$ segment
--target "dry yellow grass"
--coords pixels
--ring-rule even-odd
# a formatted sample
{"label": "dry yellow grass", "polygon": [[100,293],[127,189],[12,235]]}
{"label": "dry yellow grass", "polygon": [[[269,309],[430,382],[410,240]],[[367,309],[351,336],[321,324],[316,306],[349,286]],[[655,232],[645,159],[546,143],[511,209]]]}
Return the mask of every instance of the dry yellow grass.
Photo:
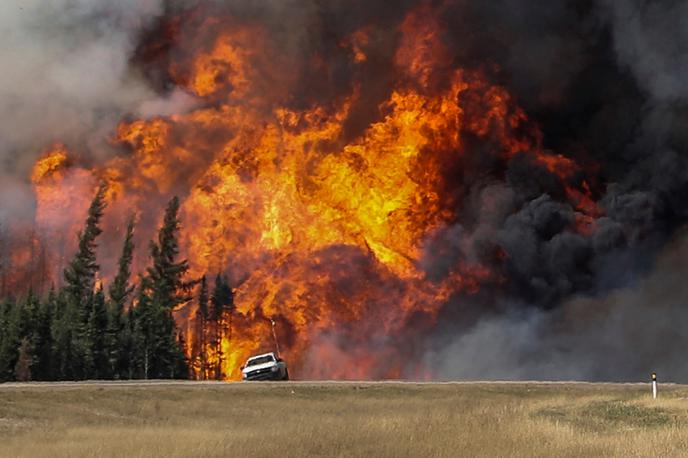
{"label": "dry yellow grass", "polygon": [[688,456],[688,388],[680,386],[664,387],[660,401],[650,399],[647,386],[604,384],[477,383],[473,384],[284,384],[62,385],[30,386],[0,385],[0,456],[16,457],[109,456],[147,457],[302,456],[424,456],[469,457]]}

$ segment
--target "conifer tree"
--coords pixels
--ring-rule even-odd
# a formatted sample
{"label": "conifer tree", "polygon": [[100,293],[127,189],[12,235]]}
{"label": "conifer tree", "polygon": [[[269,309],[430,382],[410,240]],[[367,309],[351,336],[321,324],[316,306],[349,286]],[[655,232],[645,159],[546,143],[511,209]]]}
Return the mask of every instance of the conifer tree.
{"label": "conifer tree", "polygon": [[13,298],[9,297],[3,301],[0,319],[2,327],[2,333],[0,336],[0,381],[7,381],[14,379],[14,370],[18,356],[18,348],[20,341],[19,307]]}
{"label": "conifer tree", "polygon": [[188,377],[188,370],[183,349],[172,313],[175,307],[188,302],[191,298],[187,292],[193,284],[184,282],[184,276],[188,269],[187,260],[178,261],[179,248],[177,239],[180,226],[178,217],[179,201],[176,196],[169,202],[164,215],[163,224],[158,233],[157,241],[150,243],[150,252],[153,265],[147,269],[147,275],[141,281],[134,316],[134,328],[133,337],[138,373],[145,378],[167,378]]}
{"label": "conifer tree", "polygon": [[[179,199],[172,199],[166,209],[163,222],[156,239],[150,243],[151,265],[139,282],[138,292],[132,306],[126,307],[134,291],[130,281],[134,245],[133,241],[134,221],[129,221],[116,275],[107,292],[107,300],[101,284],[96,287],[99,267],[96,261],[97,238],[102,232],[100,224],[105,207],[105,186],[101,185],[89,208],[84,228],[78,235],[78,249],[64,271],[65,286],[57,291],[53,286],[44,302],[30,290],[27,296],[19,301],[7,298],[0,301],[0,380],[69,380],[89,378],[173,378],[188,377],[189,368],[186,357],[184,336],[177,328],[173,315],[175,309],[191,300],[190,290],[199,282],[185,282],[184,277],[188,269],[187,261],[179,259],[178,233],[180,226],[178,217]],[[204,277],[200,282],[198,318],[204,330],[210,314],[207,282]],[[202,359],[203,372],[207,373],[207,363]],[[226,292],[217,293],[215,299],[226,296]],[[201,338],[205,347],[206,334],[202,331]],[[223,304],[228,303],[226,299],[219,299]]]}
{"label": "conifer tree", "polygon": [[3,355],[5,347],[5,342],[8,336],[9,332],[8,320],[10,311],[10,303],[9,298],[2,298],[0,301],[0,381],[4,380],[2,374],[6,373],[6,363],[3,358]]}
{"label": "conifer tree", "polygon": [[128,299],[135,288],[130,285],[131,267],[135,245],[133,241],[135,224],[134,218],[131,218],[127,226],[122,252],[118,262],[118,271],[109,289],[110,305],[119,310],[121,315]]}
{"label": "conifer tree", "polygon": [[90,345],[91,359],[93,362],[93,368],[90,374],[87,374],[88,378],[103,379],[111,378],[110,367],[106,345],[106,334],[108,319],[104,294],[101,286],[96,292],[91,301],[91,309],[89,315],[87,333]]}
{"label": "conifer tree", "polygon": [[48,297],[48,301],[41,302],[37,296],[30,289],[21,318],[24,323],[21,327],[22,331],[22,339],[27,339],[27,344],[23,350],[31,352],[31,358],[27,360],[30,364],[29,369],[30,380],[49,380],[51,377],[51,351],[52,347],[51,324],[52,320],[51,301],[54,301],[54,290],[52,290]]}
{"label": "conifer tree", "polygon": [[[66,303],[65,312],[57,326],[59,330],[59,343],[63,358],[69,358],[69,361],[62,361],[63,369],[62,377],[70,379],[82,379],[90,376],[94,373],[93,346],[93,335],[89,326],[89,322],[94,304],[94,288],[97,274],[99,267],[96,262],[96,239],[102,233],[100,223],[106,204],[105,199],[106,187],[103,183],[99,188],[89,208],[85,226],[78,236],[78,251],[64,272],[65,283],[64,296]],[[71,341],[65,342],[66,337]]]}
{"label": "conifer tree", "polygon": [[187,352],[187,348],[183,333],[177,329],[174,342],[176,350],[173,355],[172,367],[170,369],[170,378],[183,379],[188,379],[190,376],[189,365],[189,361],[186,356]]}
{"label": "conifer tree", "polygon": [[222,341],[225,336],[228,324],[226,318],[230,318],[234,307],[234,301],[233,292],[226,278],[220,274],[217,274],[213,293],[211,298],[212,308],[211,318],[215,326],[214,340],[215,352],[217,356],[217,362],[214,373],[215,379],[223,379],[222,369],[222,365],[224,357],[222,349]]}
{"label": "conifer tree", "polygon": [[36,327],[37,318],[40,306],[40,301],[31,287],[26,297],[23,301],[18,303],[19,309],[19,335],[20,339],[27,337],[32,338]]}
{"label": "conifer tree", "polygon": [[132,319],[133,343],[132,366],[133,378],[139,378],[148,379],[151,373],[150,369],[151,363],[154,359],[156,348],[156,340],[154,330],[154,325],[155,319],[150,297],[148,292],[149,286],[149,281],[147,277],[141,277],[136,300],[136,306],[132,311],[131,315]]}
{"label": "conifer tree", "polygon": [[5,226],[0,221],[0,298],[4,298],[7,292],[7,279],[9,264],[9,258],[10,260],[9,251],[7,248],[7,235],[5,230]]}
{"label": "conifer tree", "polygon": [[169,378],[170,369],[173,365],[174,357],[170,342],[175,336],[175,330],[170,311],[155,303],[151,297],[151,281],[147,276],[141,279],[133,316],[134,321],[133,334],[135,378],[149,379],[154,378]]}
{"label": "conifer tree", "polygon": [[35,357],[32,369],[32,379],[42,381],[52,380],[54,378],[52,325],[54,321],[54,316],[56,308],[57,294],[53,285],[48,293],[47,300],[40,302],[38,307],[32,339]]}
{"label": "conifer tree", "polygon": [[32,380],[31,368],[34,362],[34,349],[29,337],[23,337],[17,352],[18,353],[17,360],[14,370],[15,380],[24,382]]}
{"label": "conifer tree", "polygon": [[200,364],[199,378],[204,381],[207,377],[206,339],[208,316],[208,303],[209,299],[208,294],[208,289],[205,275],[201,278],[198,301],[198,308],[196,314],[198,349],[199,366]]}
{"label": "conifer tree", "polygon": [[140,378],[137,373],[138,368],[139,369],[137,357],[138,353],[136,329],[136,308],[132,306],[125,313],[124,330],[122,336],[123,345],[122,352],[125,364],[123,366],[120,370],[121,377],[129,379]]}
{"label": "conifer tree", "polygon": [[33,327],[39,304],[37,297],[33,294],[33,290],[29,290],[27,297],[20,301],[9,303],[10,309],[6,310],[5,325],[0,352],[0,379],[5,380],[21,379],[26,380],[30,379],[31,368],[34,364],[34,358],[33,345],[31,340],[33,333]]}
{"label": "conifer tree", "polygon": [[85,322],[88,312],[86,305],[93,291],[97,272],[99,268],[96,262],[96,239],[102,232],[99,225],[106,205],[105,198],[106,187],[103,183],[99,188],[89,208],[84,230],[78,234],[78,251],[64,272],[65,284],[65,291],[70,302],[77,306],[78,317]]}
{"label": "conifer tree", "polygon": [[51,326],[52,348],[52,375],[55,380],[70,380],[75,378],[76,370],[75,366],[76,362],[75,352],[73,346],[73,341],[74,327],[67,314],[69,308],[67,303],[66,292],[61,289],[56,295]]}
{"label": "conifer tree", "polygon": [[151,298],[155,304],[170,310],[183,303],[188,302],[191,298],[187,292],[192,285],[184,282],[183,278],[189,268],[187,260],[176,261],[179,254],[178,237],[180,226],[178,214],[180,204],[178,198],[174,197],[169,203],[165,211],[163,224],[158,233],[157,242],[150,242],[150,252],[153,264],[148,270],[148,275],[151,281]]}
{"label": "conifer tree", "polygon": [[135,224],[134,218],[131,218],[127,226],[122,252],[118,262],[118,271],[109,289],[108,320],[106,335],[106,352],[111,376],[115,378],[123,378],[128,377],[129,354],[131,350],[131,334],[128,329],[125,307],[134,289],[134,285],[130,285],[131,267],[135,245],[133,241]]}

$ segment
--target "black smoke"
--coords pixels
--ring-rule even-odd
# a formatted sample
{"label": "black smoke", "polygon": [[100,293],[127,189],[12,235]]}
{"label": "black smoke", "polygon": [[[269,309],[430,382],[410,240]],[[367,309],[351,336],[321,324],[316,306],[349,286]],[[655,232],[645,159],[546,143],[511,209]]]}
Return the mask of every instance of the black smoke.
{"label": "black smoke", "polygon": [[431,339],[430,362],[444,377],[621,380],[638,380],[658,368],[670,379],[686,381],[688,371],[680,350],[686,342],[681,327],[688,319],[688,305],[680,278],[688,266],[681,255],[685,250],[685,235],[675,235],[685,225],[688,208],[688,143],[685,132],[687,86],[684,79],[688,42],[682,22],[688,2],[601,1],[597,2],[547,2],[498,1],[494,2],[461,2],[446,8],[443,18],[451,25],[459,62],[495,61],[499,67],[497,76],[543,130],[545,147],[585,165],[596,164],[586,176],[601,211],[589,236],[570,231],[576,210],[561,197],[561,190],[547,172],[520,161],[511,162],[504,178],[495,182],[493,175],[471,189],[473,207],[466,218],[429,241],[427,264],[434,270],[436,253],[447,253],[438,265],[457,259],[488,258],[496,246],[505,252],[505,260],[494,267],[502,267],[507,283],[496,285],[493,294],[458,298],[444,310],[444,329]]}
{"label": "black smoke", "polygon": [[[399,26],[410,11],[424,4],[434,11],[447,53],[441,69],[462,68],[483,71],[493,84],[504,86],[542,132],[544,148],[579,163],[582,171],[565,182],[531,159],[527,151],[505,163],[493,141],[466,136],[467,150],[459,162],[446,167],[447,203],[455,206],[456,219],[427,239],[422,265],[431,280],[440,280],[459,263],[487,264],[501,277],[475,294],[452,297],[440,316],[440,325],[425,338],[429,364],[445,377],[636,379],[658,367],[676,379],[688,379],[688,371],[662,342],[666,334],[683,343],[680,325],[688,316],[680,281],[662,283],[664,277],[684,269],[680,259],[657,262],[659,252],[669,257],[688,215],[688,34],[683,22],[688,13],[688,1],[599,0],[534,2],[525,0],[407,0],[395,2],[377,0],[189,1],[108,2],[92,0],[62,1],[52,10],[33,2],[10,1],[2,4],[0,25],[11,39],[0,46],[0,59],[9,70],[2,74],[0,129],[1,219],[10,219],[31,205],[25,178],[41,147],[59,138],[83,144],[83,156],[95,163],[115,153],[103,140],[122,117],[157,115],[182,110],[197,102],[181,89],[167,64],[187,55],[186,44],[208,17],[231,17],[235,23],[252,23],[268,29],[276,60],[264,76],[270,81],[290,80],[278,103],[297,109],[315,104],[336,106],[356,87],[362,92],[347,121],[345,136],[353,139],[380,116],[379,105],[386,100],[399,76],[393,62],[400,38]],[[577,188],[588,187],[600,210],[588,234],[573,229],[581,215],[567,196],[567,187]],[[371,26],[366,62],[356,66],[341,43],[353,32]],[[483,353],[483,369],[468,373],[464,367]],[[435,86],[447,84],[447,74],[432,79]],[[662,292],[661,306],[652,303],[654,292]]]}

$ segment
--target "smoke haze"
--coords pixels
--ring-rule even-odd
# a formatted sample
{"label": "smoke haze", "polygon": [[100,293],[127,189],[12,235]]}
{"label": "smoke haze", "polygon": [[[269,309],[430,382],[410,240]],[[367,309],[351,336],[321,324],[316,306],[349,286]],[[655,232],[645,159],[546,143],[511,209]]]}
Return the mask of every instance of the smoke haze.
{"label": "smoke haze", "polygon": [[439,343],[438,349],[427,353],[427,364],[439,368],[438,374],[441,379],[555,380],[601,380],[614,381],[645,380],[652,371],[659,372],[664,380],[681,381],[688,379],[684,348],[688,343],[688,332],[682,324],[688,320],[688,289],[685,284],[686,261],[688,254],[688,237],[683,232],[664,249],[651,273],[634,279],[633,285],[599,296],[579,297],[567,300],[554,310],[548,311],[537,310],[523,311],[484,317],[460,337]]}
{"label": "smoke haze", "polygon": [[[673,380],[688,381],[688,369],[680,353],[688,337],[682,326],[688,319],[685,288],[681,281],[688,242],[682,230],[688,217],[688,33],[684,23],[688,13],[688,1],[603,0],[535,2],[523,0],[469,1],[329,1],[171,1],[39,0],[10,0],[0,3],[0,63],[0,220],[32,219],[36,206],[28,180],[33,164],[46,148],[59,140],[78,151],[72,161],[86,168],[133,152],[111,141],[121,119],[165,117],[223,103],[185,88],[192,54],[212,49],[213,18],[229,17],[227,28],[259,26],[267,35],[265,49],[246,58],[253,65],[237,106],[270,114],[276,106],[297,110],[319,105],[331,109],[356,92],[339,139],[316,145],[328,153],[359,138],[377,121],[395,81],[428,93],[446,90],[457,68],[480,72],[509,93],[542,133],[542,150],[578,165],[563,178],[533,157],[533,151],[521,151],[504,161],[497,134],[482,137],[466,127],[461,133],[464,151],[454,162],[442,163],[442,204],[455,215],[424,236],[421,257],[414,265],[433,282],[446,279],[461,266],[483,266],[496,273],[475,292],[450,295],[438,316],[437,325],[406,345],[440,378],[638,380],[654,370]],[[192,160],[164,163],[174,178],[144,195],[157,204],[173,192],[190,193],[193,187],[214,188],[213,180],[199,181],[209,164],[238,133],[224,127],[198,133],[209,145],[193,148]],[[422,56],[435,65],[422,80],[423,67],[402,68],[405,35],[400,32],[410,11],[422,12],[410,31],[422,31],[423,20],[441,25],[441,44]],[[323,331],[317,340],[343,358],[347,340]],[[377,272],[366,261],[367,276],[339,278],[337,287],[363,284]],[[485,95],[481,85],[461,93],[470,108]],[[242,259],[234,277],[245,277],[260,260]],[[255,179],[249,156],[236,186]],[[354,44],[365,51],[364,61],[351,61]],[[348,253],[341,265],[352,264],[360,255]],[[366,39],[353,44],[352,35],[364,30]],[[308,349],[308,358],[320,358],[317,346]],[[362,354],[371,343],[366,340],[355,347]],[[327,266],[315,263],[307,271],[327,270]],[[338,249],[316,253],[326,259]],[[480,118],[466,107],[467,120]],[[154,227],[154,215],[142,225]],[[390,299],[372,295],[382,305]]]}
{"label": "smoke haze", "polygon": [[[129,64],[140,32],[163,12],[163,0],[129,0],[113,2],[102,0],[7,0],[0,3],[0,60],[3,64],[0,74],[0,179],[0,218],[28,216],[34,211],[27,182],[31,167],[42,151],[56,141],[72,144],[87,145],[88,160],[101,160],[110,155],[107,139],[123,114],[140,112],[146,115],[170,112],[166,99],[161,99]],[[169,100],[180,108],[186,98],[177,95]]]}

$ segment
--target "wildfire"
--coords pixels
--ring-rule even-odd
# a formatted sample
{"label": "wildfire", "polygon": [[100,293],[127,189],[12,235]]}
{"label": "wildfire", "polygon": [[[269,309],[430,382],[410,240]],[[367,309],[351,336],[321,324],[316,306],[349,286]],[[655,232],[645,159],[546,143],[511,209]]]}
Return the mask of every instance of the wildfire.
{"label": "wildfire", "polygon": [[75,245],[75,235],[80,228],[81,223],[73,216],[84,214],[90,202],[92,192],[97,184],[97,180],[88,169],[70,165],[69,152],[63,144],[56,144],[47,151],[44,155],[34,166],[31,177],[37,201],[36,214],[36,229],[44,238],[62,248],[49,251],[51,263],[59,268],[64,266],[63,262]]}
{"label": "wildfire", "polygon": [[[126,152],[91,170],[70,164],[71,155],[62,144],[53,148],[35,165],[32,177],[38,202],[36,223],[54,232],[74,234],[92,190],[100,179],[110,183],[110,204],[117,216],[132,211],[142,214],[159,212],[161,197],[176,193],[182,195],[182,247],[195,277],[227,272],[235,288],[236,309],[223,318],[224,331],[221,346],[202,349],[211,361],[222,357],[223,372],[228,379],[237,379],[241,363],[254,352],[273,348],[271,318],[284,353],[300,378],[391,378],[423,373],[423,368],[405,368],[399,346],[432,327],[443,305],[454,295],[475,293],[484,281],[500,276],[488,266],[466,261],[458,263],[444,279],[430,279],[421,265],[424,243],[437,229],[458,219],[456,196],[447,194],[446,164],[461,162],[467,148],[465,136],[490,139],[504,164],[523,153],[565,182],[568,198],[581,214],[579,231],[597,211],[588,186],[573,180],[580,169],[572,160],[543,152],[538,133],[502,86],[491,84],[481,70],[449,69],[450,59],[440,40],[438,20],[428,5],[410,13],[399,29],[400,39],[394,62],[400,77],[379,109],[379,118],[353,139],[344,137],[345,124],[354,106],[360,103],[360,83],[333,106],[291,107],[283,90],[292,78],[288,76],[271,92],[267,90],[277,78],[267,56],[275,56],[266,33],[256,26],[236,25],[230,18],[208,21],[168,71],[176,83],[205,102],[197,110],[162,118],[128,120],[120,124],[113,143]],[[354,63],[364,66],[373,29],[367,26],[340,42]],[[190,352],[199,345],[194,325],[193,302],[177,312]]]}

